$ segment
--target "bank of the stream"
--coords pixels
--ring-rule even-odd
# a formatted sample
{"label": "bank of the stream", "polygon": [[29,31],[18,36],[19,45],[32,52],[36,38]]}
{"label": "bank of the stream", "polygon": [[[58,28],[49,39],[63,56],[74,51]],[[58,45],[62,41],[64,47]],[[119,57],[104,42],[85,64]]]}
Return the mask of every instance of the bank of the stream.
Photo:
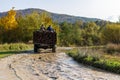
{"label": "bank of the stream", "polygon": [[75,60],[80,63],[85,64],[99,68],[105,70],[112,72],[114,72],[120,74],[120,59],[119,61],[120,56],[116,56],[118,55],[104,53],[103,50],[99,49],[95,49],[85,48],[86,49],[82,48],[77,48],[79,49],[74,49],[67,52],[67,54],[73,58]]}

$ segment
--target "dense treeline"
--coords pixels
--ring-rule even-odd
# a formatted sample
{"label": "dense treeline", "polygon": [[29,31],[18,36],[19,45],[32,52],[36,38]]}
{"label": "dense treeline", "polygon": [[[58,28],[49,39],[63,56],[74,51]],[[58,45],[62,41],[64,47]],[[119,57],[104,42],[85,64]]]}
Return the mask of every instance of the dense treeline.
{"label": "dense treeline", "polygon": [[60,39],[60,43],[61,41],[60,45],[64,45],[68,46],[72,45],[85,46],[100,45],[106,44],[108,43],[119,44],[120,42],[120,23],[103,23],[102,24],[100,20],[99,23],[101,23],[101,24],[98,25],[98,21],[96,22],[92,22],[82,23],[82,21],[77,21],[77,22],[73,24],[65,22],[60,24],[61,30],[59,37]]}
{"label": "dense treeline", "polygon": [[50,15],[48,13],[44,12],[40,13],[36,12],[30,13],[32,14],[28,14],[24,16],[23,16],[20,14],[16,16],[16,14],[15,10],[11,9],[6,16],[0,18],[0,43],[10,43],[23,42],[27,42],[31,40],[32,40],[33,32],[34,31],[40,28],[40,25],[43,24],[44,24],[46,28],[48,25],[52,25],[53,28],[57,31],[58,35],[58,44],[62,46],[74,46],[72,45],[80,46],[84,46],[99,45],[108,43],[112,43],[119,44],[120,42],[120,24],[118,23],[111,23],[103,21],[90,22],[84,23],[81,21],[77,21],[74,23],[70,23],[66,22],[60,23],[53,22]]}
{"label": "dense treeline", "polygon": [[73,24],[65,22],[60,24],[61,30],[59,37],[60,37],[60,41],[61,43],[59,44],[69,46],[74,44],[75,45],[79,45],[77,46],[82,45],[80,46],[89,45],[97,45],[101,44],[100,37],[100,26],[96,25],[95,22],[92,22],[84,23],[81,21],[77,21],[77,22]]}
{"label": "dense treeline", "polygon": [[34,12],[30,14],[23,16],[20,14],[16,16],[16,11],[12,9],[11,10],[7,12],[9,13],[5,16],[1,18],[0,19],[0,43],[9,43],[24,42],[29,42],[27,41],[32,40],[33,32],[34,31],[39,29],[41,24],[44,24],[46,28],[48,25],[52,25],[52,27],[58,32],[59,32],[59,28],[57,24],[53,22],[49,14],[45,12],[40,13],[36,12]]}

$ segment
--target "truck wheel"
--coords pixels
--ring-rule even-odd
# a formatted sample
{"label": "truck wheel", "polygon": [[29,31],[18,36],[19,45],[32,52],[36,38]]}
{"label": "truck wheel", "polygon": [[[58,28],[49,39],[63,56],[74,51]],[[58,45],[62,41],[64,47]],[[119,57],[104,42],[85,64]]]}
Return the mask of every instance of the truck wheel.
{"label": "truck wheel", "polygon": [[52,52],[56,52],[56,46],[53,46],[52,51]]}
{"label": "truck wheel", "polygon": [[38,50],[35,44],[34,46],[34,52],[38,52]]}

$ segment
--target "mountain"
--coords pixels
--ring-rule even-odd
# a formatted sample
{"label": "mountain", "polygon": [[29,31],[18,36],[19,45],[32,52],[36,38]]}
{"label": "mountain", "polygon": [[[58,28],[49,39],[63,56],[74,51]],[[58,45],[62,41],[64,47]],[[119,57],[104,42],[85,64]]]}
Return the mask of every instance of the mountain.
{"label": "mountain", "polygon": [[[65,21],[68,22],[73,23],[78,20],[82,20],[84,22],[95,21],[99,21],[102,19],[92,18],[82,17],[78,16],[74,16],[63,14],[59,14],[46,11],[41,9],[33,8],[28,8],[30,9],[16,10],[17,11],[17,15],[20,14],[22,14],[24,17],[24,15],[32,13],[34,11],[40,12],[39,13],[44,11],[49,13],[50,14],[52,19],[56,22],[60,23]],[[8,13],[6,12],[2,12],[1,14],[0,12],[0,17],[4,16]]]}
{"label": "mountain", "polygon": [[113,16],[109,16],[106,20],[113,22],[119,22],[120,16],[118,15],[111,15]]}

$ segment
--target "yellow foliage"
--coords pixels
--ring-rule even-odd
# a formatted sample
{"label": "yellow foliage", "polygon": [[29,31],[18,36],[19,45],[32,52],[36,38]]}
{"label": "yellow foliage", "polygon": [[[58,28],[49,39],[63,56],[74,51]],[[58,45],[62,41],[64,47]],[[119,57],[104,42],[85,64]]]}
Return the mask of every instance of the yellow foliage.
{"label": "yellow foliage", "polygon": [[49,13],[45,12],[43,12],[40,14],[40,18],[41,22],[40,20],[41,24],[44,24],[46,28],[50,25],[52,25],[52,27],[58,34],[60,31],[60,29],[58,25],[54,23]]}
{"label": "yellow foliage", "polygon": [[12,9],[11,10],[7,12],[9,13],[5,16],[1,18],[1,22],[3,25],[5,30],[9,30],[13,29],[17,27],[17,22],[15,18],[16,14],[16,11]]}
{"label": "yellow foliage", "polygon": [[40,14],[41,24],[44,24],[45,26],[46,27],[53,23],[52,18],[51,20],[50,14],[46,12],[43,12]]}

